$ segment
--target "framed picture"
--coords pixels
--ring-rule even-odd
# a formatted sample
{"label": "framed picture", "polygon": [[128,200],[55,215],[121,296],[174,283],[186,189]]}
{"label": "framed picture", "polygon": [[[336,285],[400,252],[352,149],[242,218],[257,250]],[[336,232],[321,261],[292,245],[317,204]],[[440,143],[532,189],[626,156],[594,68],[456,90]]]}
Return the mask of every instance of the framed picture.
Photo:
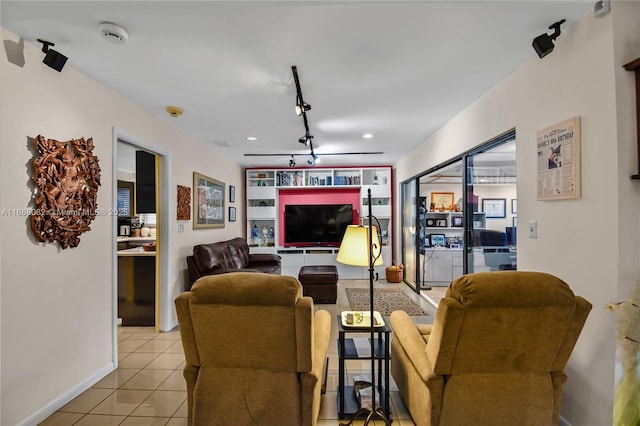
{"label": "framed picture", "polygon": [[580,117],[577,116],[553,125],[537,132],[536,136],[537,150],[537,200],[551,200],[580,198],[581,194],[580,186],[580,170],[581,166],[580,157]]}
{"label": "framed picture", "polygon": [[447,223],[446,219],[437,219],[436,222],[436,227],[447,227]]}
{"label": "framed picture", "polygon": [[511,199],[511,213],[513,214],[517,214],[517,199]]}
{"label": "framed picture", "polygon": [[177,220],[190,220],[191,212],[191,188],[179,185],[177,185]]}
{"label": "framed picture", "polygon": [[502,198],[486,198],[482,200],[483,210],[486,218],[506,218],[506,199]]}
{"label": "framed picture", "polygon": [[234,203],[235,201],[235,186],[230,185],[229,188],[229,201],[230,203]]}
{"label": "framed picture", "polygon": [[463,225],[463,217],[461,216],[453,216],[452,219],[452,227],[462,227]]}
{"label": "framed picture", "polygon": [[225,219],[224,215],[225,209],[225,184],[207,176],[195,172],[193,173],[194,203],[194,212],[193,229],[220,228],[224,228],[225,224]]}
{"label": "framed picture", "polygon": [[517,216],[514,216],[512,219],[512,225],[513,227],[517,227]]}
{"label": "framed picture", "polygon": [[236,208],[234,207],[229,207],[229,222],[235,222],[236,220]]}
{"label": "framed picture", "polygon": [[454,201],[454,192],[431,192],[431,203],[430,210],[434,209],[435,211],[440,210],[446,210],[450,211],[453,209]]}
{"label": "framed picture", "polygon": [[427,218],[426,221],[426,226],[429,227],[435,227],[436,225],[436,220],[432,218]]}
{"label": "framed picture", "polygon": [[444,247],[445,245],[445,235],[443,234],[430,234],[430,245],[433,247]]}

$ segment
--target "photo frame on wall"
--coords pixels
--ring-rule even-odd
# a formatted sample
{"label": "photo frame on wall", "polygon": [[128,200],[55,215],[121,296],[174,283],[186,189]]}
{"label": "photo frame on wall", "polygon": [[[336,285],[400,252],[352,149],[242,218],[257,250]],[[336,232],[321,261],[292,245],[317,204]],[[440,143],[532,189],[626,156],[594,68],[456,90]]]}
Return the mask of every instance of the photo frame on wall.
{"label": "photo frame on wall", "polygon": [[511,213],[513,214],[517,214],[517,199],[511,199]]}
{"label": "photo frame on wall", "polygon": [[194,212],[193,229],[224,228],[225,224],[225,184],[222,182],[196,172],[193,173],[194,203]]}
{"label": "photo frame on wall", "polygon": [[236,220],[236,208],[234,207],[229,207],[229,222],[235,222]]}
{"label": "photo frame on wall", "polygon": [[486,198],[482,200],[483,211],[486,218],[506,218],[506,198]]}
{"label": "photo frame on wall", "polygon": [[431,192],[431,200],[430,211],[437,211],[439,210],[450,211],[453,209],[454,201],[454,192]]}
{"label": "photo frame on wall", "polygon": [[230,203],[234,203],[235,201],[235,186],[230,185],[229,188],[229,201]]}

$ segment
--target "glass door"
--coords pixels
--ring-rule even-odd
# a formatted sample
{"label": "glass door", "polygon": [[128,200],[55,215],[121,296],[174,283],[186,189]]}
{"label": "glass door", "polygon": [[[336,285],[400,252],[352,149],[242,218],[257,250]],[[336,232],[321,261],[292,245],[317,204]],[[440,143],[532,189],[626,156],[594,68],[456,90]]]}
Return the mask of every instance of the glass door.
{"label": "glass door", "polygon": [[514,270],[517,266],[517,240],[516,236],[517,222],[516,163],[516,148],[515,133],[511,138],[471,154],[466,159],[466,183],[467,201],[465,209],[474,213],[467,218],[467,227],[469,231],[466,236],[467,247],[466,254],[467,272],[475,272],[505,270]]}
{"label": "glass door", "polygon": [[416,265],[416,247],[418,238],[417,233],[417,227],[416,184],[416,180],[413,179],[402,184],[402,245],[403,249],[402,256],[405,270],[404,275],[404,281],[413,287],[419,292],[419,288],[416,284],[416,278],[417,274]]}

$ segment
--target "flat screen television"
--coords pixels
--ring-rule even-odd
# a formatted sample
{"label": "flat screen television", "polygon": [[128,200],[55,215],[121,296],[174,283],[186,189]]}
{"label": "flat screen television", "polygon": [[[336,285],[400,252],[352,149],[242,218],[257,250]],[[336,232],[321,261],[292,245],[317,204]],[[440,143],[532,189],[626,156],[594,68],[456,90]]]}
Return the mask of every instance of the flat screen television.
{"label": "flat screen television", "polygon": [[353,210],[351,204],[326,204],[318,205],[314,204],[300,205],[286,204],[285,209],[285,246],[339,246],[348,225],[353,224]]}

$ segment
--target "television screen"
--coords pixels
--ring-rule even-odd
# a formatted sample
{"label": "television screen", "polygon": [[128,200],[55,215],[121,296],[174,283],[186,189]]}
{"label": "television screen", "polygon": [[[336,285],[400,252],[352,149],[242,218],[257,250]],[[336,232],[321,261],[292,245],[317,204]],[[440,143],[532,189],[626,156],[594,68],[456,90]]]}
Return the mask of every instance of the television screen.
{"label": "television screen", "polygon": [[308,245],[331,246],[339,246],[347,226],[353,224],[353,213],[351,204],[327,205],[290,205],[285,205],[285,245]]}

